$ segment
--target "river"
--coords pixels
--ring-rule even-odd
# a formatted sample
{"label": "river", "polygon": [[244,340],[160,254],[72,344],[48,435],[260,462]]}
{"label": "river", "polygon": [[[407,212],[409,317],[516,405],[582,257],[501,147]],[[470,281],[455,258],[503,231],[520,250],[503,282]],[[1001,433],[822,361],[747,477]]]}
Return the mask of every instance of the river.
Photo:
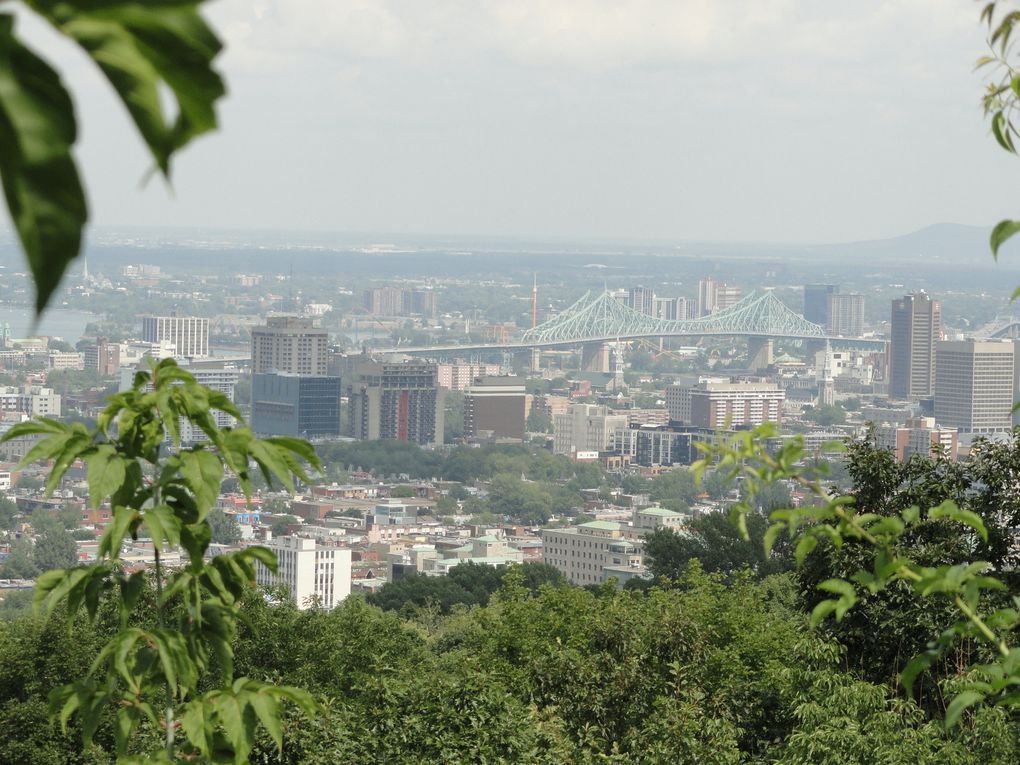
{"label": "river", "polygon": [[0,324],[5,323],[9,324],[12,338],[25,338],[32,334],[59,338],[72,345],[76,344],[81,338],[88,323],[98,319],[98,315],[83,311],[61,308],[52,308],[45,311],[39,324],[33,331],[34,312],[28,307],[5,305],[0,305]]}

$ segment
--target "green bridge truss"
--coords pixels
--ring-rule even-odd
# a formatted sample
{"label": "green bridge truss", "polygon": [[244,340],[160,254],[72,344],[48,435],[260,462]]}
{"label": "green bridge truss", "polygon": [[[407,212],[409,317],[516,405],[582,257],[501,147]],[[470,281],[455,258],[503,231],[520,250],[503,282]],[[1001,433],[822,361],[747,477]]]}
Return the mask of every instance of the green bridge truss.
{"label": "green bridge truss", "polygon": [[703,318],[678,320],[663,320],[633,310],[605,292],[587,293],[568,308],[553,318],[525,332],[520,343],[542,345],[573,342],[600,341],[637,337],[735,335],[778,338],[823,339],[827,337],[825,328],[806,320],[788,307],[769,290],[752,292],[729,308]]}

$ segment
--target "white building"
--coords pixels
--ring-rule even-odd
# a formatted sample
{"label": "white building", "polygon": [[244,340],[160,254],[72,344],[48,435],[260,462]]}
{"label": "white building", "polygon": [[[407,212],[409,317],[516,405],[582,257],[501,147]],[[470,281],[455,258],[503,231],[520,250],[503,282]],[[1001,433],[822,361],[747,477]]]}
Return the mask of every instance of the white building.
{"label": "white building", "polygon": [[144,316],[142,320],[142,336],[144,341],[151,343],[160,343],[166,341],[173,343],[181,356],[192,358],[200,358],[209,356],[209,318],[186,316]]}
{"label": "white building", "polygon": [[587,404],[571,404],[565,414],[558,414],[553,417],[554,433],[554,453],[574,456],[579,452],[599,452],[613,449],[615,432],[619,428],[627,429],[629,421],[626,413],[612,413],[607,407]]}
{"label": "white building", "polygon": [[[627,528],[624,524],[608,521],[594,521],[563,529],[544,529],[539,532],[543,542],[542,562],[555,567],[572,583],[578,585],[601,584],[610,576],[615,576],[622,585],[624,578],[620,574],[631,570],[635,576],[643,573],[641,542],[627,538]],[[607,575],[607,568],[613,572]]]}
{"label": "white building", "polygon": [[262,586],[284,585],[289,588],[290,596],[300,610],[316,606],[331,610],[350,594],[352,565],[351,550],[342,548],[321,546],[313,539],[291,536],[285,536],[271,540],[266,546],[278,556],[278,570],[275,575],[260,563],[256,563],[256,583]]}

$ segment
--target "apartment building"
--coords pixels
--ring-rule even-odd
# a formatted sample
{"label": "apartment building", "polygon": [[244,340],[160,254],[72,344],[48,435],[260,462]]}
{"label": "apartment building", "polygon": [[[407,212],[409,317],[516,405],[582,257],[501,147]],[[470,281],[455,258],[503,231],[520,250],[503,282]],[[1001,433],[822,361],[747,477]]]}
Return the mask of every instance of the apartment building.
{"label": "apartment building", "polygon": [[283,536],[270,541],[265,545],[278,556],[278,570],[275,574],[260,563],[256,563],[256,584],[268,587],[282,584],[289,590],[290,596],[300,610],[316,607],[331,609],[347,597],[351,591],[352,558],[350,550],[332,546],[319,545],[314,539],[292,536]]}

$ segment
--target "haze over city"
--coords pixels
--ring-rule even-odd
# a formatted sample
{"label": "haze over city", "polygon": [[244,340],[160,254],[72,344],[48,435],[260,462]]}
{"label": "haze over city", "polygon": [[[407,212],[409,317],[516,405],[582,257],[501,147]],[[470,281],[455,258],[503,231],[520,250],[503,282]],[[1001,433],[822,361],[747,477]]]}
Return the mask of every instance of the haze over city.
{"label": "haze over city", "polygon": [[155,178],[138,190],[150,162],[107,86],[90,61],[27,14],[21,19],[75,88],[82,132],[81,154],[98,225],[294,230],[630,240],[836,242],[896,236],[942,221],[987,226],[1012,213],[1019,186],[1009,160],[995,148],[979,106],[982,78],[972,68],[987,48],[972,3],[947,0],[834,3],[647,0],[561,2],[240,2],[225,0],[208,10],[227,44],[221,63],[231,91],[221,111],[222,129],[176,159],[172,194]]}

